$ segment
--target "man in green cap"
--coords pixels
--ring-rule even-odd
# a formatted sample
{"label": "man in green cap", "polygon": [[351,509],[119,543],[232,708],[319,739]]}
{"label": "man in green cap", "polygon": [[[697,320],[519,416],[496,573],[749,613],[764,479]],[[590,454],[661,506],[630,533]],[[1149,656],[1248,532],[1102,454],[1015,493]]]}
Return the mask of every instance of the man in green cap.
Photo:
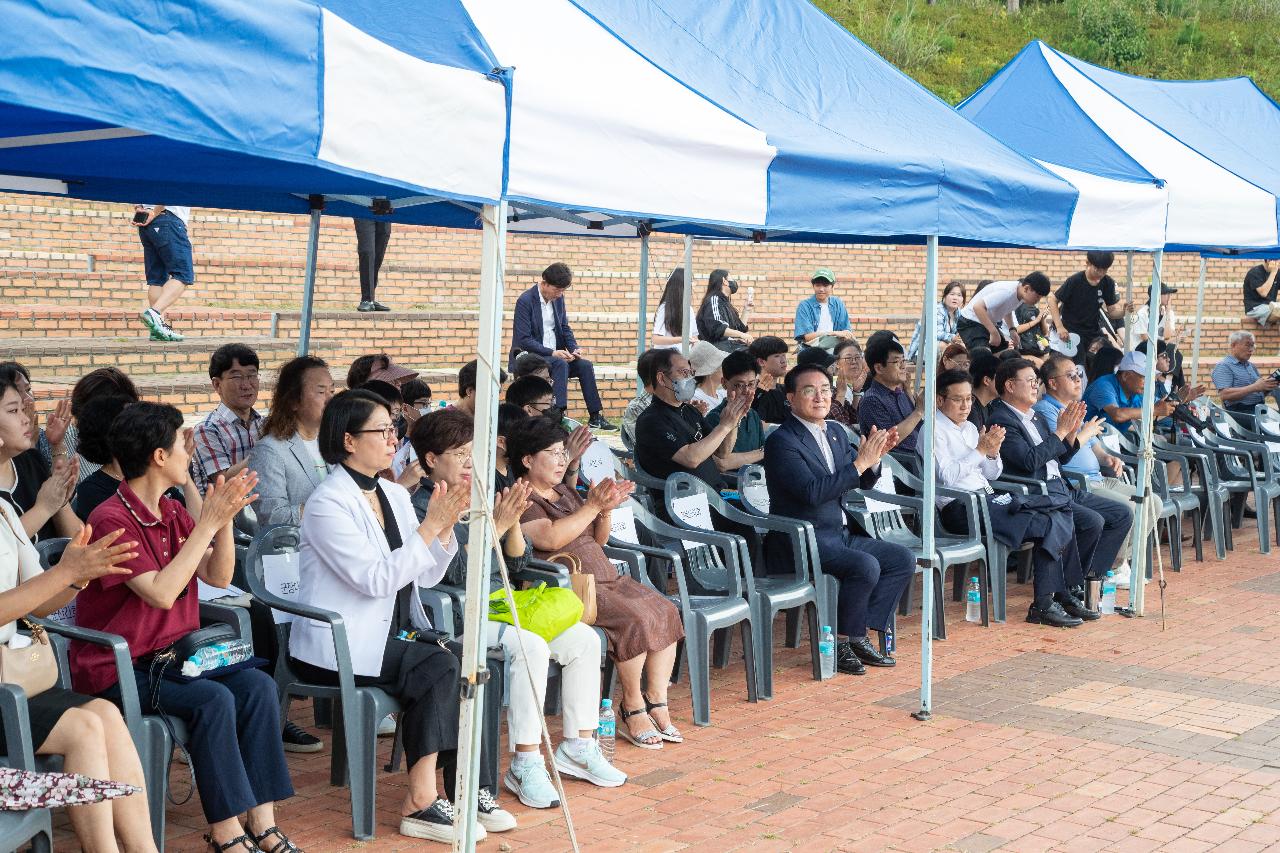
{"label": "man in green cap", "polygon": [[854,336],[849,326],[848,314],[841,300],[833,295],[836,278],[834,272],[827,268],[818,268],[811,278],[814,294],[798,305],[795,318],[795,339],[805,346],[822,346],[829,349],[841,338],[853,340]]}

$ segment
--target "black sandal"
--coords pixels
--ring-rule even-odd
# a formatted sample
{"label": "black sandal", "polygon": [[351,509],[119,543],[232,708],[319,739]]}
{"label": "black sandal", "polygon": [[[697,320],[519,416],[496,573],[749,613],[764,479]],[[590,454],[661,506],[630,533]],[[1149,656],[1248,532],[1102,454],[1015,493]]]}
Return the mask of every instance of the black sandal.
{"label": "black sandal", "polygon": [[241,835],[222,845],[217,844],[212,838],[211,834],[204,834],[203,838],[210,846],[213,853],[223,853],[230,850],[239,849],[253,851],[257,851],[260,849],[254,843],[253,839],[247,833]]}
{"label": "black sandal", "polygon": [[[302,853],[301,849],[296,846],[277,826],[272,826],[259,835],[253,837],[253,841],[262,853]],[[264,841],[274,833],[280,840],[269,849],[264,846]]]}
{"label": "black sandal", "polygon": [[[622,712],[622,725],[615,733],[638,748],[656,750],[663,747],[662,735],[644,708],[628,711],[623,707]],[[637,735],[632,735],[626,723],[628,719],[643,714],[650,724],[648,728],[642,731]],[[658,740],[648,740],[654,737]]]}
{"label": "black sandal", "polygon": [[[672,723],[664,728],[656,730],[663,741],[674,743],[683,743],[684,739],[682,734]],[[646,712],[651,712],[657,708],[666,708],[669,704],[665,702],[657,703],[653,703],[648,700],[647,695],[642,694],[646,707]],[[656,721],[654,722],[656,728]]]}

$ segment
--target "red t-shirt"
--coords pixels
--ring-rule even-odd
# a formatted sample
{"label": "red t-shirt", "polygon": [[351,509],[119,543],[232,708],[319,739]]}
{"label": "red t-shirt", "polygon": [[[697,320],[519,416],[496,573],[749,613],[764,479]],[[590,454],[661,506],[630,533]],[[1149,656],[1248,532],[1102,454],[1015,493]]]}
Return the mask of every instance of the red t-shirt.
{"label": "red t-shirt", "polygon": [[[121,636],[128,642],[133,659],[165,647],[186,634],[199,628],[199,603],[195,576],[169,610],[150,606],[125,584],[131,578],[160,570],[169,564],[183,546],[195,523],[183,504],[165,496],[159,500],[160,517],[156,518],[143,504],[126,482],[121,482],[118,492],[94,509],[88,520],[96,540],[117,529],[125,530],[116,542],[137,541],[138,556],[122,566],[131,570],[133,575],[109,575],[90,582],[77,597],[76,623],[80,626]],[[97,694],[116,683],[118,679],[110,649],[77,642],[72,649],[71,665],[74,688],[80,693]]]}

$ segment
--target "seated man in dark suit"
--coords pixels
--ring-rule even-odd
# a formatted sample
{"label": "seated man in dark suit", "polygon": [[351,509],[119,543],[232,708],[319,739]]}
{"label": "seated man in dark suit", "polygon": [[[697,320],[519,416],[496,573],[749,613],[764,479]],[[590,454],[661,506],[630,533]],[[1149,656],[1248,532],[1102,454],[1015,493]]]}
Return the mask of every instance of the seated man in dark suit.
{"label": "seated man in dark suit", "polygon": [[564,293],[572,285],[572,272],[566,264],[558,262],[546,267],[538,284],[521,294],[516,303],[513,320],[513,336],[508,369],[514,371],[516,357],[523,352],[532,352],[542,357],[547,363],[554,389],[555,402],[563,411],[567,406],[567,387],[570,376],[578,379],[589,415],[588,427],[599,430],[617,429],[604,418],[592,363],[583,357],[569,324],[563,298]]}
{"label": "seated man in dark suit", "polygon": [[1064,406],[1055,429],[1050,429],[1043,415],[1032,408],[1038,399],[1039,381],[1034,364],[1022,358],[1003,360],[996,373],[996,388],[1001,397],[989,407],[988,424],[1005,427],[1005,438],[1000,451],[1005,472],[1045,482],[1050,496],[1062,497],[1072,512],[1076,535],[1074,544],[1079,560],[1063,559],[1056,566],[1037,564],[1034,582],[1035,597],[1026,621],[1057,626],[1078,624],[1068,616],[1087,620],[1096,619],[1099,615],[1085,606],[1082,600],[1084,578],[1101,578],[1110,569],[1131,524],[1131,513],[1123,506],[1091,494],[1070,490],[1059,467],[1069,461],[1082,446],[1102,432],[1102,419],[1084,420],[1085,408],[1081,401]]}
{"label": "seated man in dark suit", "polygon": [[807,520],[814,525],[822,570],[839,580],[836,629],[838,634],[837,667],[841,673],[864,675],[864,666],[894,666],[894,658],[881,654],[867,637],[868,626],[884,634],[891,626],[894,609],[915,572],[915,556],[903,546],[851,533],[840,501],[850,489],[873,486],[879,475],[880,458],[896,443],[896,431],[872,429],[855,455],[843,426],[825,421],[832,401],[831,377],[814,365],[800,365],[788,372],[783,383],[791,413],[766,441],[764,462],[771,511],[780,516]]}

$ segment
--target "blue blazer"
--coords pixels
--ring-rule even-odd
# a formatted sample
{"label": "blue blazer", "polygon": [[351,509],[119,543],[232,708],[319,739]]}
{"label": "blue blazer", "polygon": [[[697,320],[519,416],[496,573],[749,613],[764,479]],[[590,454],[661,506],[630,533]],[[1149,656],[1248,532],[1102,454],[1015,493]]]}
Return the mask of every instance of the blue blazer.
{"label": "blue blazer", "polygon": [[795,415],[789,415],[770,435],[765,443],[764,465],[771,513],[786,517],[806,520],[812,523],[818,536],[845,535],[846,521],[841,504],[842,496],[854,487],[870,488],[879,477],[879,466],[859,475],[852,464],[856,455],[843,428],[834,422],[826,422],[826,436],[833,455],[835,473],[828,473],[825,461],[813,435]]}
{"label": "blue blazer", "polygon": [[[513,321],[513,334],[508,369],[513,370],[515,357],[521,352],[532,352],[548,358],[553,351],[542,344],[543,322],[538,286],[535,285],[520,295],[516,303]],[[556,349],[574,351],[578,346],[568,322],[563,296],[552,303],[555,328]]]}

